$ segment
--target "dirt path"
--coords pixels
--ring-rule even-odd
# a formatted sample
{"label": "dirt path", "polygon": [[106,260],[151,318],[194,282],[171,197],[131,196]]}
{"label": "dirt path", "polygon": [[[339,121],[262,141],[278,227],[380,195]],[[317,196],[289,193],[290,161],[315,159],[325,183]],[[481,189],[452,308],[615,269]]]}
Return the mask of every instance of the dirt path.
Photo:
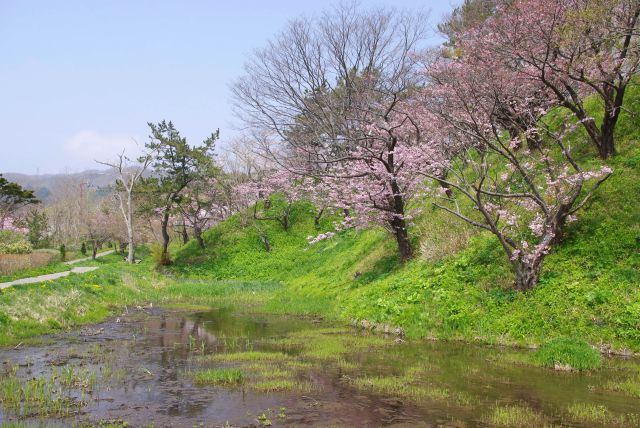
{"label": "dirt path", "polygon": [[[86,258],[77,259],[65,262],[65,264],[70,265],[76,264],[82,262],[92,260],[92,257],[84,257]],[[96,258],[104,256],[110,254],[114,252],[114,250],[111,250],[107,251],[96,254]]]}
{"label": "dirt path", "polygon": [[0,290],[14,285],[29,284],[47,281],[56,279],[70,275],[71,273],[75,273],[79,274],[89,272],[98,269],[98,267],[75,267],[69,271],[55,273],[20,279],[9,282],[0,283]]}

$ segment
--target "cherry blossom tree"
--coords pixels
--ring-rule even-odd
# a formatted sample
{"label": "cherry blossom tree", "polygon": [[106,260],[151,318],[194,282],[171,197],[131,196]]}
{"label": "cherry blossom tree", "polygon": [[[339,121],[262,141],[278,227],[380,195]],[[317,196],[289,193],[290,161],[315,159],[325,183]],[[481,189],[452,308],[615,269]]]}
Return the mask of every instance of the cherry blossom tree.
{"label": "cherry blossom tree", "polygon": [[204,231],[211,227],[217,223],[226,219],[233,213],[229,201],[229,193],[221,175],[217,177],[195,182],[189,185],[180,204],[180,210],[184,223],[193,230],[193,234],[201,248],[205,249],[205,243],[202,235]]}
{"label": "cherry blossom tree", "polygon": [[[424,102],[428,109],[423,125],[438,144],[445,144],[454,155],[443,161],[434,162],[434,166],[446,171],[446,179],[428,170],[424,172],[427,177],[445,182],[453,191],[450,195],[441,195],[435,205],[474,226],[487,230],[496,236],[509,260],[515,276],[515,288],[523,291],[532,288],[538,281],[544,258],[561,238],[567,223],[574,220],[577,212],[586,205],[600,185],[609,177],[612,171],[607,166],[597,170],[586,170],[574,158],[566,136],[574,132],[577,125],[566,124],[560,129],[550,129],[542,119],[521,134],[515,136],[503,130],[505,117],[497,118],[495,111],[502,108],[501,97],[494,95],[508,92],[513,85],[512,75],[485,68],[483,73],[478,73],[478,68],[468,68],[464,61],[445,60],[433,65],[428,71],[432,84],[423,90]],[[550,101],[547,105],[533,104],[526,99],[511,98],[511,106],[516,114],[508,117],[540,117],[554,104]],[[540,143],[529,149],[521,149],[523,140],[535,134]]]}
{"label": "cherry blossom tree", "polygon": [[246,66],[246,75],[233,85],[235,104],[240,116],[248,126],[258,130],[262,138],[262,156],[271,157],[281,169],[311,179],[323,188],[334,206],[351,210],[362,224],[377,223],[392,232],[397,242],[401,261],[409,260],[413,255],[407,227],[411,217],[407,207],[420,178],[413,166],[426,150],[418,150],[424,139],[415,123],[411,95],[422,83],[419,53],[427,36],[426,17],[418,13],[404,13],[388,9],[361,10],[352,5],[339,7],[317,19],[304,19],[291,22],[284,32],[256,54]]}
{"label": "cherry blossom tree", "polygon": [[[630,81],[637,71],[640,63],[640,50],[638,46],[640,3],[636,0],[503,0],[498,6],[495,14],[461,36],[460,46],[464,55],[477,57],[492,62],[497,67],[513,70],[531,81],[544,86],[559,105],[569,110],[583,127],[598,151],[600,158],[605,159],[615,153],[614,131],[622,109],[625,92]],[[603,112],[600,117],[593,117],[585,106],[585,98],[594,94],[600,102]]]}

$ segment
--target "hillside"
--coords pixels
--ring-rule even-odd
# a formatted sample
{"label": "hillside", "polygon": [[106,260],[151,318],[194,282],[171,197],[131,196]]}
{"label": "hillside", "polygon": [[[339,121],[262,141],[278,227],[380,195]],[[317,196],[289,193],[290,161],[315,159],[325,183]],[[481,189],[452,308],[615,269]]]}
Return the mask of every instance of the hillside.
{"label": "hillside", "polygon": [[[348,321],[356,319],[402,327],[410,337],[429,337],[521,345],[538,344],[553,337],[564,336],[580,337],[605,350],[611,348],[620,352],[640,352],[640,167],[640,155],[636,119],[624,115],[618,129],[619,154],[609,163],[615,172],[574,223],[570,225],[561,245],[546,258],[540,283],[531,291],[523,294],[511,290],[512,277],[497,241],[489,235],[472,230],[448,214],[427,207],[412,228],[420,255],[404,266],[398,265],[394,240],[382,230],[347,231],[310,247],[305,238],[332,229],[332,219],[324,219],[319,229],[314,227],[311,206],[301,203],[294,207],[292,229],[286,232],[275,222],[261,222],[274,248],[266,253],[255,228],[241,227],[238,215],[206,232],[206,251],[201,251],[193,241],[176,252],[175,273],[200,278],[282,282],[285,286],[265,307],[272,311],[322,314]],[[635,86],[626,100],[635,104],[639,94]],[[578,150],[585,159],[594,158],[585,145]],[[579,134],[573,144],[580,144]]]}
{"label": "hillside", "polygon": [[32,175],[34,174],[10,173],[3,173],[3,176],[10,181],[15,182],[28,189],[34,190],[38,198],[46,203],[51,194],[65,188],[71,182],[83,182],[94,188],[105,188],[113,185],[117,177],[117,172],[112,169],[106,169],[104,170],[88,170],[76,173],[44,174]]}

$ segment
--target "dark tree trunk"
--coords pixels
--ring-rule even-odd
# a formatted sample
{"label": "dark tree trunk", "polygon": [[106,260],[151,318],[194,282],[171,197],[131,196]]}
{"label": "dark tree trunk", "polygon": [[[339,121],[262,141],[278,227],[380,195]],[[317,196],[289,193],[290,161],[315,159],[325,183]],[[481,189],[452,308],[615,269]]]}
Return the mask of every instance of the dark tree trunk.
{"label": "dark tree trunk", "polygon": [[92,259],[95,260],[96,258],[98,247],[98,246],[95,240],[92,243]]}
{"label": "dark tree trunk", "polygon": [[413,252],[409,238],[405,216],[405,201],[401,193],[402,193],[396,181],[392,180],[390,184],[393,195],[389,201],[393,208],[393,217],[390,222],[391,228],[396,239],[398,246],[401,263],[404,263],[413,257]]}
{"label": "dark tree trunk", "polygon": [[202,232],[199,226],[194,226],[194,231],[193,229],[194,235],[201,249],[205,249],[205,244],[202,236]]}
{"label": "dark tree trunk", "polygon": [[282,216],[280,222],[282,226],[285,231],[288,231],[290,226],[290,214],[292,206],[292,205],[293,204],[289,203]]}
{"label": "dark tree trunk", "polygon": [[409,260],[413,257],[413,251],[410,242],[405,220],[402,218],[395,217],[391,222],[393,233],[398,245],[400,260],[403,263]]}
{"label": "dark tree trunk", "polygon": [[537,283],[539,279],[541,270],[542,263],[542,259],[540,259],[533,262],[534,263],[521,264],[516,271],[515,286],[518,291],[526,291],[532,289]]}
{"label": "dark tree trunk", "polygon": [[599,140],[598,149],[599,155],[601,159],[607,159],[616,154],[614,139],[614,132],[618,117],[616,112],[609,113],[605,112],[605,114],[601,129]]}
{"label": "dark tree trunk", "polygon": [[169,247],[170,237],[168,231],[169,218],[170,218],[168,210],[164,212],[161,224],[161,233],[163,241],[162,246],[162,257],[161,264],[165,265],[169,264],[168,245]]}
{"label": "dark tree trunk", "polygon": [[444,190],[445,194],[450,199],[453,195],[450,185],[446,182],[446,171],[444,171],[439,174],[437,179],[438,183],[443,190]]}
{"label": "dark tree trunk", "polygon": [[314,226],[317,228],[321,227],[320,226],[320,220],[324,212],[325,208],[321,208],[316,214],[314,218]]}
{"label": "dark tree trunk", "polygon": [[187,231],[186,225],[183,221],[182,228],[182,234],[183,244],[187,244],[189,240],[189,237]]}
{"label": "dark tree trunk", "polygon": [[267,235],[264,232],[260,231],[259,234],[260,234],[260,238],[264,246],[266,252],[270,252],[271,250],[271,245]]}

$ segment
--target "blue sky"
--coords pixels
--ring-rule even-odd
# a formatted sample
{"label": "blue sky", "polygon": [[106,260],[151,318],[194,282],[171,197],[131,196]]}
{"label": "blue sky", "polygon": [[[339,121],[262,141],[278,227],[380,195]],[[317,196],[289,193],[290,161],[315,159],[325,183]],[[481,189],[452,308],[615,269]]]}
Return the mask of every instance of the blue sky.
{"label": "blue sky", "polygon": [[[94,160],[108,158],[124,147],[131,151],[135,150],[134,138],[142,145],[147,139],[147,121],[171,120],[192,143],[198,142],[220,127],[222,144],[236,134],[230,103],[229,84],[242,73],[242,67],[248,55],[279,31],[291,19],[301,15],[313,16],[330,6],[331,2],[282,0],[180,1],[136,1],[60,0],[56,1],[0,0],[0,172],[47,173],[71,172],[98,167]],[[434,24],[453,7],[455,0],[370,0],[361,2],[362,6],[385,5],[411,9],[430,9]]]}

